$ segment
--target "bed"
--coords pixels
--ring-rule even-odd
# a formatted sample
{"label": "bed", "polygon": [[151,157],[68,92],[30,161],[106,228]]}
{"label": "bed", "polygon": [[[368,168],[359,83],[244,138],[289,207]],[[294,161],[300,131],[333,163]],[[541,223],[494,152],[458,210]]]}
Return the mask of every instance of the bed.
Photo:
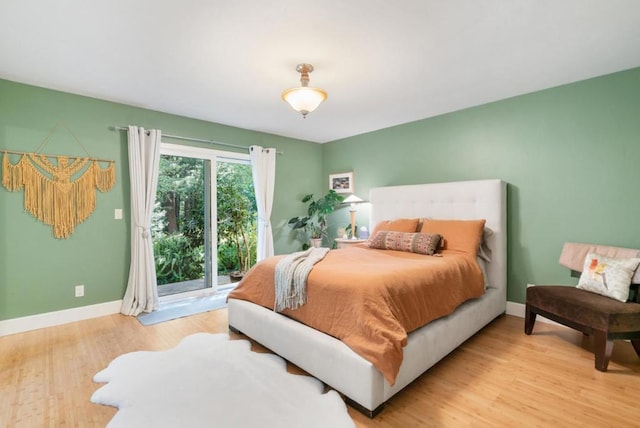
{"label": "bed", "polygon": [[393,384],[372,363],[355,352],[342,341],[262,306],[240,299],[228,298],[228,316],[230,329],[245,334],[343,394],[350,405],[372,417],[382,409],[386,401],[506,310],[506,184],[498,179],[469,181],[374,188],[370,190],[369,200],[371,205],[370,220],[372,228],[384,220],[413,217],[439,219],[484,219],[486,228],[493,233],[485,240],[491,251],[491,262],[486,264],[487,285],[483,293],[457,307],[453,313],[435,320],[408,334],[401,363]]}

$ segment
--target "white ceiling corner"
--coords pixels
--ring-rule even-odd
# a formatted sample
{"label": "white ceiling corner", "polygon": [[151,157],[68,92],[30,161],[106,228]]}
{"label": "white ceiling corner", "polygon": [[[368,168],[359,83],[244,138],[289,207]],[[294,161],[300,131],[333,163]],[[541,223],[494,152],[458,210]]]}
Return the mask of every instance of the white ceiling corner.
{"label": "white ceiling corner", "polygon": [[[410,0],[395,2],[380,0],[327,0],[320,2],[294,0],[256,1],[185,0],[181,2],[145,0],[104,0],[90,3],[83,0],[3,0],[0,18],[0,78],[244,128],[322,143],[572,82],[640,66],[640,0]],[[304,119],[279,99],[282,90],[300,84],[295,65],[302,62],[312,63],[316,70],[310,75],[311,83],[328,91],[328,100]]]}

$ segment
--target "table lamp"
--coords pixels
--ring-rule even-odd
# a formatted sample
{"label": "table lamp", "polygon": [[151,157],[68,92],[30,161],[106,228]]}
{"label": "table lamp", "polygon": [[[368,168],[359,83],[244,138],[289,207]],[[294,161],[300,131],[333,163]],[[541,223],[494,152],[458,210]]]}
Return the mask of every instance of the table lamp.
{"label": "table lamp", "polygon": [[350,204],[350,208],[349,213],[350,211],[351,231],[351,239],[357,239],[355,230],[356,214],[356,204],[357,204],[365,201],[354,194],[352,194],[342,202]]}

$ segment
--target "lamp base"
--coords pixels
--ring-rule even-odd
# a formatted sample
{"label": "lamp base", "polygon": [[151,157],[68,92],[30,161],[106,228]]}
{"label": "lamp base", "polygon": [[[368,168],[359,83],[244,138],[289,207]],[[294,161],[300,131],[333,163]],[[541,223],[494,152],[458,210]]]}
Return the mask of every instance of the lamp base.
{"label": "lamp base", "polygon": [[356,211],[357,210],[354,209],[350,210],[351,232],[351,239],[357,239],[356,234],[355,224],[356,220]]}

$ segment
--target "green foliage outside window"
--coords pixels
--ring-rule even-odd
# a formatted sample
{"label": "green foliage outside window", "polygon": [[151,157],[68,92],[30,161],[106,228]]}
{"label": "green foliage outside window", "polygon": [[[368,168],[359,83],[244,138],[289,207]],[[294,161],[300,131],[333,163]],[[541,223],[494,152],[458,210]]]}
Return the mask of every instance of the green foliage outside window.
{"label": "green foliage outside window", "polygon": [[[158,284],[165,284],[203,278],[205,271],[205,255],[204,240],[206,231],[204,221],[205,199],[205,161],[186,157],[162,155],[160,161],[160,172],[154,213],[152,219],[152,231]],[[217,184],[218,274],[226,274],[233,271],[245,271],[255,262],[256,232],[256,222],[257,214],[250,165],[241,163],[217,162]]]}
{"label": "green foliage outside window", "polygon": [[[219,260],[218,265],[219,271],[242,273],[246,273],[255,262],[257,239],[257,211],[251,171],[251,167],[245,164],[219,163],[217,173],[217,188],[218,192],[217,203],[218,254]],[[231,261],[235,257],[235,263],[222,266],[220,262],[224,260],[224,256],[230,256]]]}

